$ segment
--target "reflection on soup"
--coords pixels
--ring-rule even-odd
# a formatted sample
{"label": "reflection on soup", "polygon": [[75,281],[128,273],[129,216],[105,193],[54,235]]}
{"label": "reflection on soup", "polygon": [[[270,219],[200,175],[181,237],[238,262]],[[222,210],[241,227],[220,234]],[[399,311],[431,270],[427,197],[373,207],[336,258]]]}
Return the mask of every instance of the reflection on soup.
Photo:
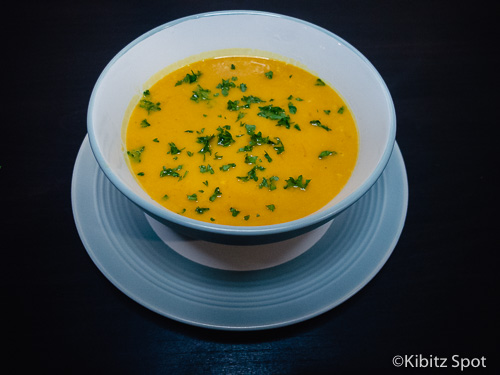
{"label": "reflection on soup", "polygon": [[126,128],[126,151],[130,167],[143,189],[156,201],[173,212],[203,221],[229,225],[249,226],[282,223],[304,217],[322,208],[338,194],[349,178],[355,165],[358,151],[358,138],[354,120],[346,104],[338,94],[321,79],[294,65],[273,59],[247,56],[229,56],[207,59],[190,64],[167,75],[145,91],[132,112]]}

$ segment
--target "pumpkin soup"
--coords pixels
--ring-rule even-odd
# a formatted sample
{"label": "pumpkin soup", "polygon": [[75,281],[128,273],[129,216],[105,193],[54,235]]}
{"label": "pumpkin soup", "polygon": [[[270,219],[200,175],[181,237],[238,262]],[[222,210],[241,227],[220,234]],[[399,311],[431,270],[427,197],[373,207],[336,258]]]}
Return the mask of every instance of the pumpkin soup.
{"label": "pumpkin soup", "polygon": [[294,65],[274,59],[249,56],[230,56],[207,59],[192,63],[166,75],[144,92],[132,112],[126,128],[126,152],[130,168],[145,191],[156,201],[171,211],[194,219],[221,224],[250,226],[282,223],[304,217],[320,209],[336,196],[349,179],[356,162],[358,150],[358,138],[354,119],[342,98],[320,78]]}

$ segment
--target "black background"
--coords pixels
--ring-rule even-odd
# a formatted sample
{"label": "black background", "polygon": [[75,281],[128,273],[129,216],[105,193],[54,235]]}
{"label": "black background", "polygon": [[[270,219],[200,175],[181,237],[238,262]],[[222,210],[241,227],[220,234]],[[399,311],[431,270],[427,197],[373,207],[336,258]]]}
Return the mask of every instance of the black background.
{"label": "black background", "polygon": [[[8,3],[2,10],[2,121],[0,160],[3,312],[3,341],[8,345],[7,358],[20,371],[32,368],[32,373],[213,374],[304,374],[360,372],[431,373],[432,369],[394,368],[391,360],[396,355],[418,355],[450,358],[455,354],[465,358],[486,357],[487,369],[475,369],[467,373],[486,373],[498,368],[498,272],[498,218],[498,68],[495,14],[484,2],[444,1],[258,1],[89,1],[75,0]],[[86,112],[92,88],[105,65],[130,41],[160,24],[195,13],[229,9],[245,9],[270,11],[300,18],[328,29],[351,43],[373,63],[391,90],[398,118],[397,141],[402,151],[408,173],[410,198],[406,225],[394,253],[377,276],[357,294],[337,308],[307,322],[270,331],[237,333],[206,330],[177,323],[147,310],[121,293],[100,273],[87,254],[74,226],[70,197],[71,176],[76,155],[86,133]]]}

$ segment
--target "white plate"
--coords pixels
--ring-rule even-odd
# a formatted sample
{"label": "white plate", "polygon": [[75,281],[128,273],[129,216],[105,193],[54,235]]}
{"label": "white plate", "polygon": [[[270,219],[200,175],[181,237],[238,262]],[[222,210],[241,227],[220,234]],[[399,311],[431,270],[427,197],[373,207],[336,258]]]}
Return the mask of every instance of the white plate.
{"label": "white plate", "polygon": [[[254,330],[280,327],[309,319],[333,308],[352,296],[371,280],[384,264],[396,245],[405,221],[408,198],[408,188],[405,166],[397,143],[387,167],[378,182],[361,199],[313,237],[296,243],[306,243],[309,248],[303,251],[295,244],[291,254],[255,263],[243,271],[235,262],[226,267],[209,266],[216,263],[220,264],[221,259],[201,261],[200,255],[184,254],[182,249],[169,247],[174,238],[168,236],[168,231],[154,230],[145,214],[120,193],[109,181],[98,167],[86,136],[79,152],[74,169],[72,185],[72,202],[75,221],[82,241],[88,253],[101,272],[119,289],[128,296],[149,309],[169,318],[192,325],[216,329],[233,330]],[[203,257],[211,256],[209,251],[203,253]],[[223,250],[216,255],[225,257]]]}

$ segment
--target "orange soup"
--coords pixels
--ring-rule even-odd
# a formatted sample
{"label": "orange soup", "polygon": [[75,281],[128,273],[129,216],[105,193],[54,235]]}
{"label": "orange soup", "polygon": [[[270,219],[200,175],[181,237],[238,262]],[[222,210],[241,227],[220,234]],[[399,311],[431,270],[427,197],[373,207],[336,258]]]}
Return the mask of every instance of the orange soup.
{"label": "orange soup", "polygon": [[338,93],[320,78],[295,65],[274,59],[249,56],[229,56],[207,59],[192,63],[168,74],[145,91],[132,112],[126,128],[126,151],[130,168],[144,190],[156,201],[171,211],[198,220],[228,225],[249,226],[275,224],[302,218],[320,209],[335,197],[347,182],[355,166],[358,150],[358,137],[354,119],[348,107]]}

